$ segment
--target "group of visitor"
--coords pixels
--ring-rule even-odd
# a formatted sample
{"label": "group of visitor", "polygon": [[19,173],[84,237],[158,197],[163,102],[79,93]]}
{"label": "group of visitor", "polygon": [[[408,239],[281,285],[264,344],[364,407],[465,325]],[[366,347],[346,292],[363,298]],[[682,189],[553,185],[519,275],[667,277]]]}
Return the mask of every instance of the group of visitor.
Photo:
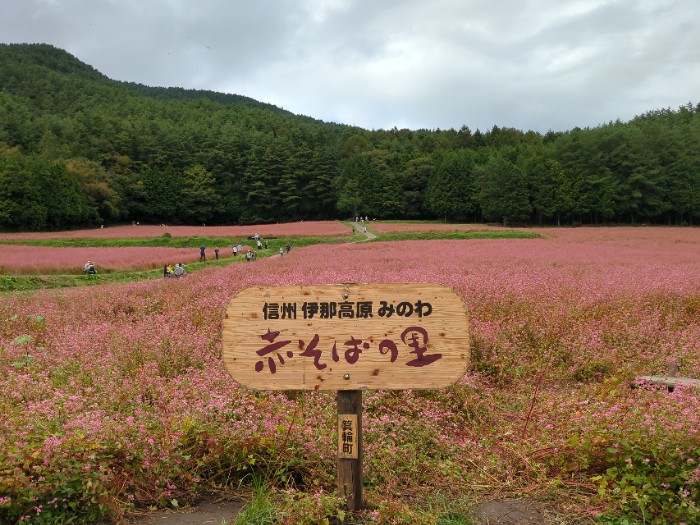
{"label": "group of visitor", "polygon": [[186,275],[185,265],[182,263],[176,263],[174,267],[172,265],[168,264],[165,265],[163,270],[164,274],[164,278],[177,277],[181,277]]}
{"label": "group of visitor", "polygon": [[[164,278],[173,277],[180,277],[186,275],[185,265],[182,263],[176,263],[175,266],[168,264],[164,265],[163,272]],[[262,240],[257,233],[251,237],[256,243],[258,250],[269,248],[268,239]],[[245,255],[246,262],[251,262],[257,260],[257,251],[251,249],[246,246]],[[97,274],[96,265],[91,261],[87,261],[84,267],[84,274]],[[244,253],[244,248],[241,244],[233,245],[232,252],[234,257]],[[200,262],[206,262],[206,245],[200,245]],[[280,257],[285,255],[285,247],[288,254],[291,250],[291,244],[287,243],[286,247],[281,246],[279,250]],[[214,250],[216,259],[218,260],[220,251],[217,246]]]}
{"label": "group of visitor", "polygon": [[[182,263],[176,263],[175,266],[168,264],[164,265],[163,272],[164,278],[173,277],[180,277],[186,275],[185,265]],[[263,249],[268,249],[269,245],[267,239],[261,240],[257,233],[251,238],[255,240],[258,250]],[[251,249],[246,246],[245,258],[248,263],[257,260],[257,251]],[[97,272],[95,265],[92,261],[87,261],[84,267],[85,274],[96,274]],[[243,254],[244,248],[241,244],[233,245],[232,253],[235,258],[238,254]],[[200,245],[200,262],[206,262],[206,245]],[[280,256],[285,255],[285,247],[288,254],[291,250],[291,244],[287,242],[286,247],[280,246],[279,251]],[[217,246],[214,250],[216,259],[218,260],[220,251]]]}
{"label": "group of visitor", "polygon": [[[259,235],[256,233],[249,238],[254,240],[256,244],[257,250],[268,249],[269,247],[269,243],[267,239],[261,239]],[[255,261],[257,258],[257,251],[253,250],[246,246],[245,253],[245,258],[247,262]],[[244,248],[241,244],[237,244],[232,246],[232,253],[235,258],[240,254],[243,255],[244,253]]]}

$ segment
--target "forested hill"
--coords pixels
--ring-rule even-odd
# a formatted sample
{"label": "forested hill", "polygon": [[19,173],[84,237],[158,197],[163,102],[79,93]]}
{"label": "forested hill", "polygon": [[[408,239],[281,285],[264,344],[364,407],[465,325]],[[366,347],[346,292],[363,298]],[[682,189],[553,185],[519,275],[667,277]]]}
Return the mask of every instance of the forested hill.
{"label": "forested hill", "polygon": [[172,87],[154,87],[132,82],[123,82],[112,80],[67,52],[47,44],[23,45],[0,45],[0,63],[9,70],[3,85],[10,90],[12,86],[12,80],[35,79],[35,75],[31,74],[31,70],[36,68],[36,72],[67,74],[89,81],[101,82],[106,84],[123,87],[139,95],[164,100],[175,100],[186,101],[206,99],[225,104],[235,104],[266,109],[291,114],[273,105],[260,102],[248,97],[232,94],[227,94],[203,90],[194,90]]}
{"label": "forested hill", "polygon": [[206,90],[199,90],[187,89],[176,87],[153,87],[131,82],[122,82],[114,81],[118,84],[130,90],[135,94],[161,100],[191,101],[204,99],[216,102],[221,104],[242,105],[255,108],[266,109],[283,114],[292,115],[292,114],[273,105],[257,101],[251,98],[239,95],[222,93]]}
{"label": "forested hill", "polygon": [[472,131],[466,124],[459,130],[367,130],[301,116],[243,96],[177,88],[152,87],[112,80],[59,48],[40,44],[0,44],[0,229],[53,229],[125,222],[233,224],[331,218],[360,214],[380,218],[431,218],[523,224],[639,223],[696,224],[700,218],[700,104],[651,111],[625,123],[617,121],[591,128],[544,134],[507,128]]}
{"label": "forested hill", "polygon": [[90,66],[82,62],[75,57],[64,51],[47,44],[18,45],[10,44],[11,45],[0,44],[0,64],[3,68],[3,85],[6,81],[11,86],[14,77],[20,79],[23,75],[19,70],[29,70],[38,68],[63,74],[67,74],[87,80],[101,82],[111,82],[108,78]]}

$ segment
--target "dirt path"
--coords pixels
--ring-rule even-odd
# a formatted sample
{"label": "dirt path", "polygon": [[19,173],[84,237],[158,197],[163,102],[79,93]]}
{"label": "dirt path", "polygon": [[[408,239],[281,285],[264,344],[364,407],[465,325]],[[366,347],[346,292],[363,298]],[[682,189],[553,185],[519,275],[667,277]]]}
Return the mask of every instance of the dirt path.
{"label": "dirt path", "polygon": [[182,509],[180,510],[158,511],[143,517],[130,520],[125,523],[133,525],[227,525],[233,521],[245,503],[241,501],[219,501],[215,502],[205,502],[196,507]]}
{"label": "dirt path", "polygon": [[[371,240],[377,237],[373,233],[369,232],[366,226],[366,223],[362,223],[354,222],[353,227],[356,233],[352,234],[354,238],[359,233],[360,241],[365,240]],[[364,239],[361,237],[364,236]]]}
{"label": "dirt path", "polygon": [[[591,522],[563,520],[562,516],[548,506],[532,499],[502,499],[485,502],[475,506],[472,510],[473,517],[478,525],[559,525],[563,523],[578,523],[582,524]],[[219,501],[203,503],[196,507],[178,510],[158,511],[143,517],[125,522],[131,525],[229,525],[236,517],[245,503],[241,501]]]}

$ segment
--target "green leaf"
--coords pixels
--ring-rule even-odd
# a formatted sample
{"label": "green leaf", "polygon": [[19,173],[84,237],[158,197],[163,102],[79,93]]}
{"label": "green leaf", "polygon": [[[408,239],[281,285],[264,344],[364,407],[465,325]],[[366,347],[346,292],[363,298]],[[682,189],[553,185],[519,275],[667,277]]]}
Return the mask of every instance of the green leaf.
{"label": "green leaf", "polygon": [[179,503],[178,503],[177,499],[172,499],[171,502],[170,502],[173,507],[177,508],[179,507]]}
{"label": "green leaf", "polygon": [[22,361],[17,361],[12,363],[12,366],[19,369],[30,364],[32,360],[32,356],[28,354],[27,353]]}
{"label": "green leaf", "polygon": [[19,336],[14,339],[13,342],[17,344],[21,344],[23,345],[33,340],[32,336],[25,334],[26,335]]}

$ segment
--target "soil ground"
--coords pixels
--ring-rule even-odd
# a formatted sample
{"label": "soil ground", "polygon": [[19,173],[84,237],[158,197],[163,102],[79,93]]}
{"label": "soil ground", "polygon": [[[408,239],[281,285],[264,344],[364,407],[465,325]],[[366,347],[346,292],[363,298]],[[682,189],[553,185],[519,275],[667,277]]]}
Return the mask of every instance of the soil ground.
{"label": "soil ground", "polygon": [[526,499],[500,499],[486,502],[478,505],[472,510],[472,515],[480,525],[553,525],[573,522],[564,520],[554,512],[537,501]]}
{"label": "soil ground", "polygon": [[[526,499],[501,499],[486,502],[478,505],[474,508],[472,514],[478,524],[483,525],[554,525],[568,523],[572,525],[576,522],[564,519],[537,501]],[[237,515],[244,503],[240,501],[220,501],[218,502],[207,502],[196,507],[174,511],[160,511],[129,522],[134,525],[229,525]]]}
{"label": "soil ground", "polygon": [[135,525],[227,525],[233,521],[245,502],[241,501],[218,501],[214,502],[205,502],[196,507],[187,508],[180,510],[160,511],[126,522]]}

